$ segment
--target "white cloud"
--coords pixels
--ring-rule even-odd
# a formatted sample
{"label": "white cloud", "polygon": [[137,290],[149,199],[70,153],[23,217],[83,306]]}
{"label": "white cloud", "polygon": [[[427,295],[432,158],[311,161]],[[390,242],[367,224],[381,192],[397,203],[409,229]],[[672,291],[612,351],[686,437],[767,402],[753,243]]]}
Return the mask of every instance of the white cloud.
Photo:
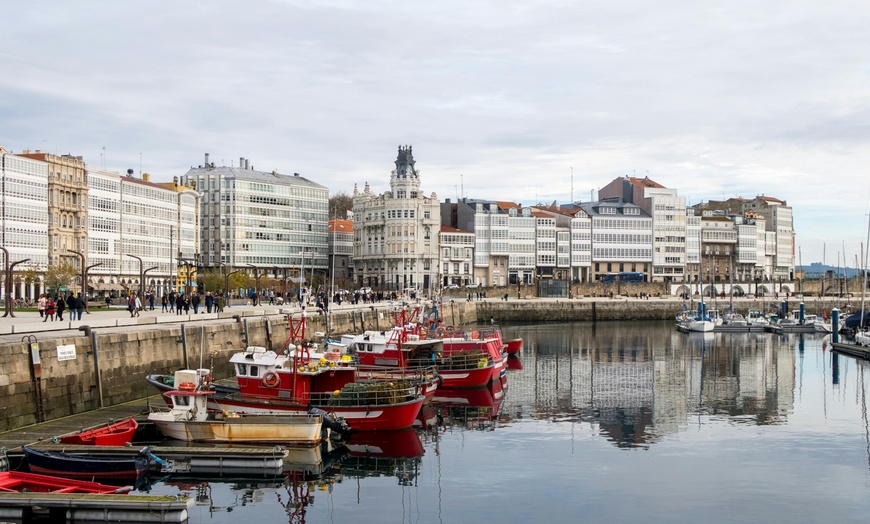
{"label": "white cloud", "polygon": [[81,155],[97,166],[105,145],[107,167],[123,170],[139,163],[157,179],[172,179],[210,152],[214,161],[250,158],[257,168],[301,173],[337,191],[351,192],[354,183],[386,188],[397,144],[413,144],[425,191],[455,198],[461,183],[467,196],[524,202],[569,199],[573,166],[575,199],[623,174],[644,174],[697,200],[766,193],[786,200],[795,208],[797,237],[805,262],[821,259],[822,242],[845,242],[856,252],[866,224],[870,179],[864,171],[870,163],[867,28],[870,9],[865,3],[771,2],[444,2],[416,5],[403,2],[214,2],[191,4],[159,2],[140,3],[83,2],[42,8],[26,2],[12,2],[0,20],[0,143],[9,149],[38,148]]}

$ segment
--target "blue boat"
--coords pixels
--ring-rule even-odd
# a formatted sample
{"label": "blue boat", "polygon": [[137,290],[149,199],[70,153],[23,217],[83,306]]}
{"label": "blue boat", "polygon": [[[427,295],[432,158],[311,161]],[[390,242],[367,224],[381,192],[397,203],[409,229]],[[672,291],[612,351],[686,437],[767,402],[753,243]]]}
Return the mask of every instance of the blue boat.
{"label": "blue boat", "polygon": [[70,478],[135,478],[144,473],[148,468],[150,453],[149,448],[144,448],[134,456],[126,457],[110,457],[84,454],[80,455],[54,451],[40,450],[22,446],[29,468],[31,472]]}

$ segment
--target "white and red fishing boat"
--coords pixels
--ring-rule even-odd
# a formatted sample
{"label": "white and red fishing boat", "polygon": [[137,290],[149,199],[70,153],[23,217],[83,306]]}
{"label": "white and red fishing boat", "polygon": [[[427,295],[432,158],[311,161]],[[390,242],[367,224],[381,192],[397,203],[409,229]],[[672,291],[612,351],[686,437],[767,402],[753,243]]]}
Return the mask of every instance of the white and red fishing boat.
{"label": "white and red fishing boat", "polygon": [[[440,339],[420,339],[419,335],[409,333],[400,326],[386,332],[368,331],[360,335],[344,335],[341,340],[349,352],[359,360],[361,369],[375,370],[391,367],[410,371],[429,370],[434,363],[437,374],[438,388],[465,388],[482,387],[491,381],[494,373],[495,365],[483,350],[457,352],[451,355],[445,355],[444,341]],[[429,387],[430,397],[437,394],[436,387]]]}
{"label": "white and red fishing boat", "polygon": [[172,403],[172,407],[152,406],[147,419],[154,423],[163,434],[171,438],[190,442],[235,443],[262,443],[313,446],[318,444],[325,438],[322,434],[323,415],[304,412],[287,412],[263,414],[239,413],[222,410],[209,409],[209,399],[216,395],[207,382],[203,382],[191,389],[187,386],[166,392]]}
{"label": "white and red fishing boat", "polygon": [[[318,348],[305,345],[305,313],[299,320],[288,317],[291,334],[281,351],[277,352],[261,347],[250,347],[231,356],[230,361],[234,367],[238,388],[216,385],[211,388],[215,393],[208,401],[209,407],[214,410],[261,414],[288,412],[307,413],[310,408],[318,408],[336,418],[342,418],[355,431],[367,431],[401,429],[412,425],[425,398],[420,390],[421,386],[402,374],[395,376],[364,376],[359,373],[357,361],[334,345]],[[160,376],[150,376],[146,379],[165,394],[176,384],[181,384],[185,379],[166,380]],[[208,370],[195,370],[191,380],[202,380]]]}

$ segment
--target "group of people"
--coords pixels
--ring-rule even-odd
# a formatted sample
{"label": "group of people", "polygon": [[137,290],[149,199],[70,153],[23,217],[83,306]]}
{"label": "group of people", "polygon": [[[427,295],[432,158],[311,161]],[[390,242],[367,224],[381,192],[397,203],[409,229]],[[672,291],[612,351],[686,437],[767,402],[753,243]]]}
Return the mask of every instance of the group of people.
{"label": "group of people", "polygon": [[64,321],[63,315],[65,311],[69,311],[69,320],[81,320],[83,311],[85,307],[85,300],[80,293],[76,295],[70,294],[66,296],[62,295],[51,296],[50,294],[41,294],[37,302],[37,306],[40,316],[44,322],[51,320]]}
{"label": "group of people", "polygon": [[189,314],[192,308],[194,314],[199,314],[201,305],[205,307],[205,313],[222,312],[225,306],[225,300],[222,294],[207,292],[202,296],[195,292],[189,295],[182,293],[177,293],[173,291],[161,298],[162,312],[174,312],[178,315]]}

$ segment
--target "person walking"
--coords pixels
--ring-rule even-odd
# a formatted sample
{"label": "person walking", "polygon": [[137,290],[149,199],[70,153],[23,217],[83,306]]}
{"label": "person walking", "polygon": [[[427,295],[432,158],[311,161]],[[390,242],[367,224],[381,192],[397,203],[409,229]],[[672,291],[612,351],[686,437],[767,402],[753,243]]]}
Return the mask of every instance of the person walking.
{"label": "person walking", "polygon": [[63,313],[66,308],[66,302],[63,296],[59,296],[56,305],[56,319],[59,321],[63,321]]}
{"label": "person walking", "polygon": [[165,314],[168,310],[168,299],[166,294],[164,294],[161,299],[162,311]]}
{"label": "person walking", "polygon": [[149,310],[152,311],[155,309],[154,306],[155,300],[154,293],[149,293],[148,296]]}
{"label": "person walking", "polygon": [[45,317],[44,316],[46,304],[46,299],[45,294],[40,294],[38,301],[38,309],[40,317],[41,318]]}
{"label": "person walking", "polygon": [[168,300],[169,308],[169,312],[171,313],[175,311],[177,300],[178,298],[174,290],[169,295]]}
{"label": "person walking", "polygon": [[200,303],[200,298],[198,294],[199,293],[193,293],[192,295],[191,302],[191,306],[192,304],[194,314],[198,314],[198,311]]}
{"label": "person walking", "polygon": [[78,293],[76,297],[75,309],[78,321],[82,321],[82,314],[84,309],[86,305],[86,297],[83,297],[81,293]]}
{"label": "person walking", "polygon": [[44,322],[50,319],[53,321],[54,319],[55,307],[55,303],[49,295],[46,300],[45,309],[45,315],[43,321]]}
{"label": "person walking", "polygon": [[214,305],[214,296],[210,293],[212,292],[207,291],[205,296],[204,303],[205,301],[206,311],[207,313],[211,313]]}
{"label": "person walking", "polygon": [[184,309],[184,314],[189,314],[191,303],[190,297],[186,296],[184,296],[182,300],[182,305]]}
{"label": "person walking", "polygon": [[177,296],[175,303],[175,308],[177,316],[178,315],[182,315],[182,311],[184,304],[184,299],[183,295],[179,293]]}

